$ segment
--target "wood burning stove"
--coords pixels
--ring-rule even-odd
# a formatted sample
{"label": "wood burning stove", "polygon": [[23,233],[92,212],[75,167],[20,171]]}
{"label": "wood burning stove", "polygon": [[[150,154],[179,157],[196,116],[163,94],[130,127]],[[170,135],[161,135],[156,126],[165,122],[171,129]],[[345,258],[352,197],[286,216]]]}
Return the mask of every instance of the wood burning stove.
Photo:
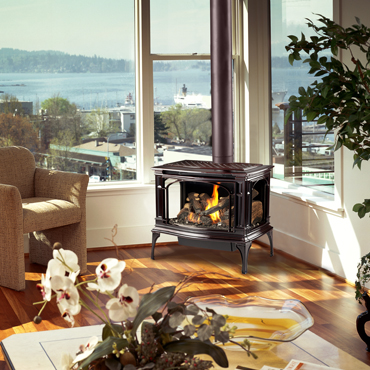
{"label": "wood burning stove", "polygon": [[[270,172],[273,166],[267,165],[240,163],[217,164],[213,162],[199,161],[181,161],[155,167],[156,211],[155,226],[152,230],[152,251],[151,258],[154,259],[154,252],[156,241],[161,233],[177,236],[180,244],[205,248],[232,251],[239,250],[242,258],[242,273],[247,273],[247,260],[252,241],[267,233],[270,243],[270,255],[273,256],[272,227],[269,222]],[[176,184],[180,184],[179,211],[174,217],[170,217],[170,190]]]}
{"label": "wood burning stove", "polygon": [[[273,255],[272,228],[269,222],[270,177],[271,165],[233,163],[233,135],[232,56],[231,0],[211,0],[211,65],[212,101],[212,162],[198,161],[182,161],[153,167],[155,172],[156,210],[155,226],[152,230],[152,259],[154,259],[154,250],[156,241],[161,233],[177,236],[180,244],[205,248],[234,251],[239,249],[242,259],[242,273],[247,273],[247,260],[252,241],[267,233],[270,243],[270,254]],[[177,215],[170,217],[169,212],[170,199],[169,192],[178,182],[180,186],[179,209]]]}

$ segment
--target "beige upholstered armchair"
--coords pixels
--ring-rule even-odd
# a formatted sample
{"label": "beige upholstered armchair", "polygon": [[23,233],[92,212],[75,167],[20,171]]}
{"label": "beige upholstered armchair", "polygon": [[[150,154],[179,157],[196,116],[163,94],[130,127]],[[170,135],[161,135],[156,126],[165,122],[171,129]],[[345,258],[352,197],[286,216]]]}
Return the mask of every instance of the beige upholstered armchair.
{"label": "beige upholstered armchair", "polygon": [[2,147],[0,151],[0,286],[8,287],[15,290],[25,289],[25,272],[23,234],[29,234],[29,250],[30,262],[46,265],[52,256],[51,248],[55,242],[61,242],[64,249],[72,250],[77,254],[82,273],[86,271],[86,192],[89,179],[87,175],[42,169],[35,166],[35,160],[33,155],[28,149],[20,147]]}

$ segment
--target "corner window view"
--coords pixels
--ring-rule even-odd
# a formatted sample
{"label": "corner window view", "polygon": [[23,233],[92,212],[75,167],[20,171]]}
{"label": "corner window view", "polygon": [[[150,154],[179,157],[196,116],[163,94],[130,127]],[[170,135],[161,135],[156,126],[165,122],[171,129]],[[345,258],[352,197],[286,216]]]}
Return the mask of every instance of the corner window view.
{"label": "corner window view", "polygon": [[321,14],[331,19],[333,15],[333,0],[303,0],[299,1],[279,0],[271,0],[271,68],[272,90],[272,120],[271,124],[272,136],[272,143],[273,177],[301,186],[305,186],[315,190],[334,194],[334,151],[332,147],[334,143],[334,132],[326,133],[326,128],[317,124],[317,121],[308,122],[298,115],[290,117],[284,125],[284,114],[289,106],[289,96],[298,94],[299,87],[306,87],[320,78],[308,74],[310,67],[308,63],[295,60],[292,67],[288,60],[288,53],[284,47],[290,43],[289,35],[296,35],[300,37],[301,33],[308,37],[316,35],[307,25],[307,18],[314,21],[319,17],[315,14]]}
{"label": "corner window view", "polygon": [[[167,62],[155,61],[153,65],[154,79],[154,133],[156,146],[155,155],[155,164],[161,164],[184,160],[211,160],[212,156],[211,137],[212,131],[211,124],[210,61],[173,61]],[[186,81],[189,85],[184,83],[180,84],[179,81]],[[190,90],[188,86],[193,88],[196,92]]]}
{"label": "corner window view", "polygon": [[[153,58],[154,133],[155,147],[154,165],[158,165],[181,160],[212,160],[211,138],[212,134],[211,121],[211,82],[210,49],[210,0],[151,0],[150,5],[151,51]],[[187,60],[182,56],[186,54]]]}
{"label": "corner window view", "polygon": [[39,167],[88,174],[91,182],[131,180],[136,178],[135,95],[134,30],[134,0],[111,1],[109,7],[103,2],[78,1],[48,2],[37,0],[31,3],[24,1],[2,5],[2,28],[7,30],[2,39],[0,53],[0,146],[22,146],[31,150]]}

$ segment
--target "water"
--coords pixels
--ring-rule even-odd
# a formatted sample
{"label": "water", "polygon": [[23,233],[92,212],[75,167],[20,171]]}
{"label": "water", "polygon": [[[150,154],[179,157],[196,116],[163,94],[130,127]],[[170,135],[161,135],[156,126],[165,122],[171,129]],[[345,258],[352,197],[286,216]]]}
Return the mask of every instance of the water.
{"label": "water", "polygon": [[[108,108],[123,105],[128,94],[135,96],[135,73],[125,72],[127,73],[86,73],[82,74],[70,73],[63,74],[41,73],[0,73],[0,91],[16,96],[20,101],[32,101],[35,107],[43,101],[56,95],[67,99],[82,109],[89,109],[106,107]],[[174,104],[174,96],[185,82],[188,87],[188,92],[195,92],[210,96],[210,72],[197,69],[187,69],[189,70],[158,72],[154,72],[154,95],[156,102],[166,105]]]}

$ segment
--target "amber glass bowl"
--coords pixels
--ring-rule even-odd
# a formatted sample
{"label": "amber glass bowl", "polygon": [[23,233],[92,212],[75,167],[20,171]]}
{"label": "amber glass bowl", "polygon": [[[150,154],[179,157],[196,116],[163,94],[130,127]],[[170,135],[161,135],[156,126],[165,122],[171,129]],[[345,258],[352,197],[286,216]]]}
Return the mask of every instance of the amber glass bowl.
{"label": "amber glass bowl", "polygon": [[[220,295],[207,295],[209,296],[194,297],[187,300],[187,303],[193,303],[202,309],[210,308],[219,314],[228,316],[227,321],[230,327],[235,326],[237,327],[233,340],[239,342],[243,342],[247,338],[250,342],[252,351],[271,349],[278,344],[292,341],[296,339],[314,324],[313,318],[303,303],[298,300],[292,299],[280,300],[270,299],[254,296],[238,299],[230,299]],[[227,350],[241,350],[239,346],[231,343],[226,343]]]}

